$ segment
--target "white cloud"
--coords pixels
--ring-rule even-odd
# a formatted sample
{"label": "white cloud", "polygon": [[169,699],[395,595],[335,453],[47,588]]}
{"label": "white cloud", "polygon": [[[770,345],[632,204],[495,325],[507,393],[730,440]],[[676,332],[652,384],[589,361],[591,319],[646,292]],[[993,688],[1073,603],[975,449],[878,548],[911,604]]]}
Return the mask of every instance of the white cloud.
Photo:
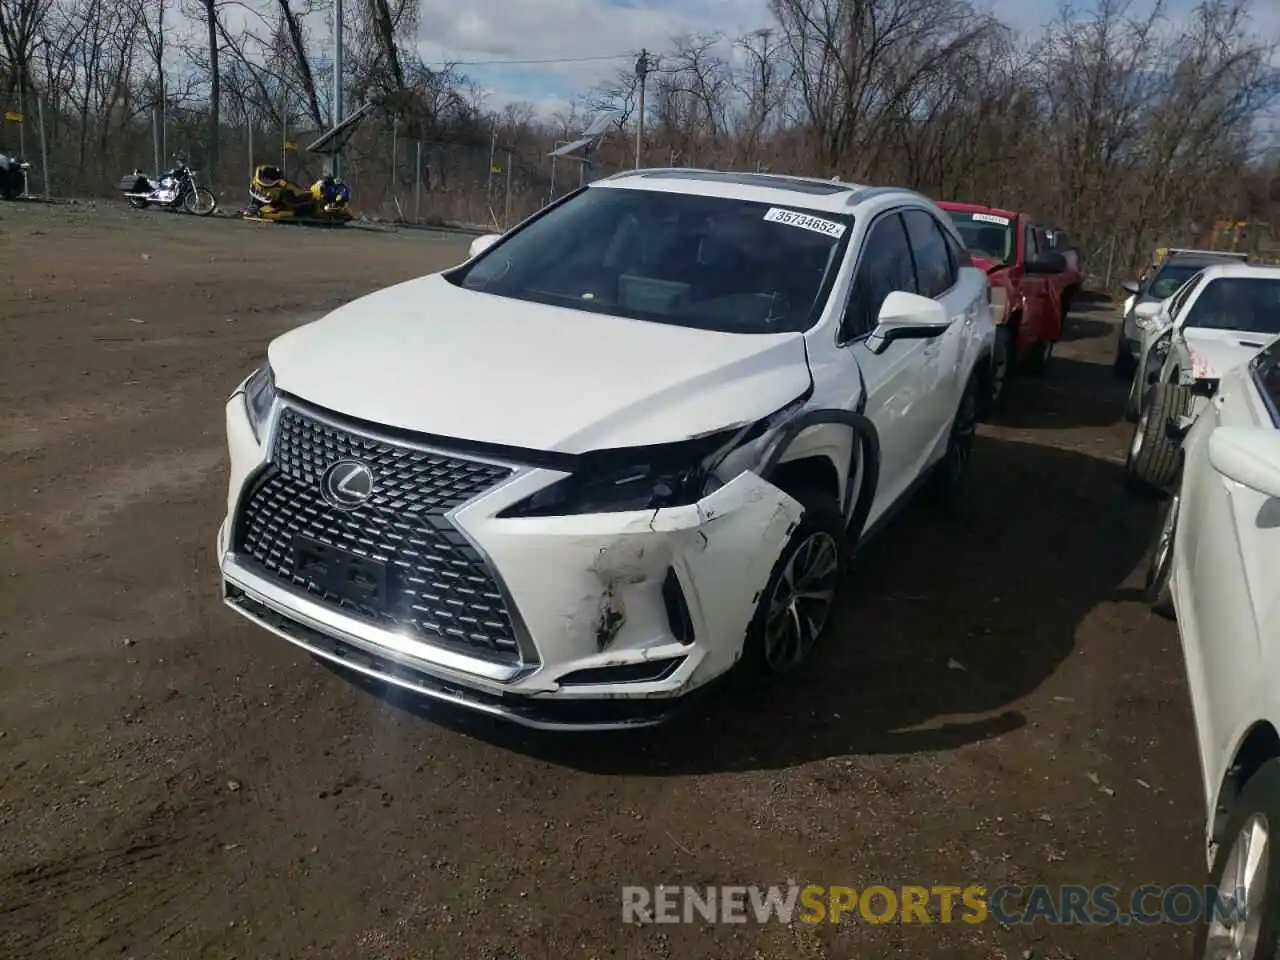
{"label": "white cloud", "polygon": [[[768,22],[767,0],[695,0],[685,3],[657,0],[468,0],[461,16],[456,0],[422,0],[418,46],[425,61],[463,62],[459,69],[493,92],[492,102],[552,100],[558,104],[608,79],[620,69],[630,69],[635,53],[645,46],[652,51],[666,48],[674,35],[692,32],[744,33]],[[502,66],[478,65],[467,61],[560,59],[566,62]],[[583,61],[578,58],[612,57],[617,59]]]}

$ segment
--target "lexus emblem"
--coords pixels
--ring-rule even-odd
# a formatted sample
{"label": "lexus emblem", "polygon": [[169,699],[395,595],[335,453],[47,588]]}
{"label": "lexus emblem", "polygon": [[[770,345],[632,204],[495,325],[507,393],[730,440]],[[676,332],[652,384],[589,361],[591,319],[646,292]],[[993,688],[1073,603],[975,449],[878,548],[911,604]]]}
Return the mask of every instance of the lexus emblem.
{"label": "lexus emblem", "polygon": [[320,485],[323,497],[334,506],[344,509],[353,509],[368,500],[373,491],[373,474],[364,463],[353,460],[341,460],[328,467],[322,476]]}

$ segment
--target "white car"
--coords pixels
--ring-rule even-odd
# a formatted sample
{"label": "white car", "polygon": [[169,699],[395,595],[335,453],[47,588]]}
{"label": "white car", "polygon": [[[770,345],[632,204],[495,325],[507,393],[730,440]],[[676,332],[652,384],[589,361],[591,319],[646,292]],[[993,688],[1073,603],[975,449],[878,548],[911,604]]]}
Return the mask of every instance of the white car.
{"label": "white car", "polygon": [[1223,372],[1247,361],[1280,334],[1280,303],[1273,294],[1280,279],[1280,268],[1228,263],[1210,266],[1192,277],[1161,305],[1139,305],[1138,309],[1151,311],[1144,328],[1126,414],[1137,421],[1127,458],[1128,479],[1144,487],[1164,488],[1176,478],[1181,437],[1216,388]]}
{"label": "white car", "polygon": [[[1248,363],[1224,373],[1217,392],[1184,438],[1185,460],[1179,490],[1170,501],[1147,575],[1148,598],[1160,613],[1176,615],[1186,662],[1204,790],[1206,852],[1213,884],[1227,896],[1241,892],[1235,907],[1244,913],[1204,925],[1198,957],[1267,958],[1280,955],[1280,834],[1280,780],[1280,592],[1275,587],[1280,561],[1280,343],[1273,343]],[[1280,312],[1280,278],[1252,281],[1266,286]]]}
{"label": "white car", "polygon": [[766,676],[801,662],[822,632],[847,561],[846,544],[857,542],[925,479],[945,495],[959,492],[970,458],[978,406],[989,391],[995,335],[985,274],[972,266],[948,217],[923,196],[906,190],[757,174],[641,170],[593,183],[495,239],[460,266],[376,292],[273,341],[264,366],[238,387],[225,408],[231,463],[227,512],[217,543],[226,602],[235,610],[315,655],[439,700],[545,729],[649,724],[743,659]]}

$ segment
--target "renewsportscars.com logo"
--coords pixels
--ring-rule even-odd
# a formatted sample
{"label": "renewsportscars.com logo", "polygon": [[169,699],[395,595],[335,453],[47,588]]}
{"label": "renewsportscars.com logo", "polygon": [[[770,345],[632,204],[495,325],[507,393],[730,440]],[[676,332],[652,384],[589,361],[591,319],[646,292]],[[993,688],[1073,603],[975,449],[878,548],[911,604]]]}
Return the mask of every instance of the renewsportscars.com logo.
{"label": "renewsportscars.com logo", "polygon": [[1115,925],[1172,923],[1191,924],[1216,918],[1230,924],[1244,921],[1243,890],[1228,895],[1213,887],[1140,885],[1124,897],[1118,885],[1065,885],[1060,887],[1003,885],[991,888],[985,885],[830,886],[793,884],[788,886],[627,886],[622,888],[622,919],[625,924],[675,923],[830,923],[979,924],[993,920],[1003,925],[1050,924]]}

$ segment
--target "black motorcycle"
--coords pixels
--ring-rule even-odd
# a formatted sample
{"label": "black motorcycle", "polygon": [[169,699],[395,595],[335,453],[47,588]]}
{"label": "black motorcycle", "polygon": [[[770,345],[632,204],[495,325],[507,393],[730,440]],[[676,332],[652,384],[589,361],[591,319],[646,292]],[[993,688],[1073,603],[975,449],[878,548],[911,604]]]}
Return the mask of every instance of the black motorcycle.
{"label": "black motorcycle", "polygon": [[199,216],[208,216],[217,209],[216,199],[211,191],[198,185],[195,171],[190,168],[182,158],[174,158],[179,161],[176,167],[159,178],[153,179],[136,170],[131,174],[121,179],[118,187],[132,208],[141,209],[153,206],[171,210],[178,210]]}
{"label": "black motorcycle", "polygon": [[27,189],[27,172],[30,168],[30,163],[5,153],[0,153],[0,198],[7,200],[15,200],[26,195]]}

